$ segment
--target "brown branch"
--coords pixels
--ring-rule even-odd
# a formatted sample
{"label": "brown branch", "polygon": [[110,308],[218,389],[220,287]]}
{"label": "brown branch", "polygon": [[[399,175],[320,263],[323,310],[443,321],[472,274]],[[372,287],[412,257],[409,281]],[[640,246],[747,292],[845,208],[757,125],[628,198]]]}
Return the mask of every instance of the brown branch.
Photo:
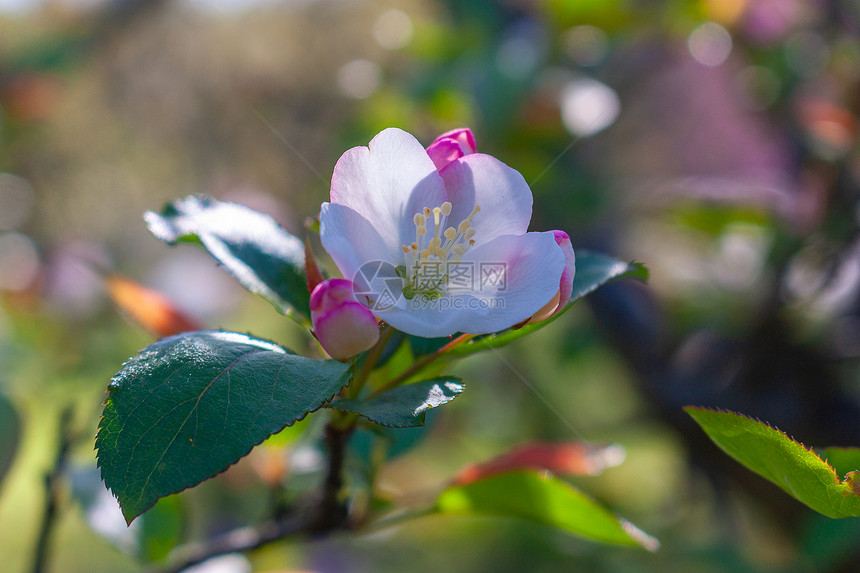
{"label": "brown branch", "polygon": [[348,513],[347,505],[340,495],[344,484],[343,477],[343,467],[348,439],[354,429],[354,423],[346,428],[338,428],[330,422],[326,428],[325,440],[328,451],[328,466],[315,518],[309,525],[308,531],[314,534],[324,534],[345,527],[347,523]]}
{"label": "brown branch", "polygon": [[329,465],[317,502],[310,508],[299,509],[287,516],[278,516],[259,525],[239,528],[201,542],[187,544],[174,552],[170,565],[165,568],[152,569],[151,573],[178,573],[190,567],[216,557],[232,553],[248,552],[297,534],[310,534],[318,537],[348,527],[348,508],[341,496],[343,485],[343,470],[347,441],[355,426],[339,428],[329,423],[326,429],[325,441],[329,452]]}
{"label": "brown branch", "polygon": [[188,568],[218,556],[234,553],[250,551],[285,538],[293,534],[303,531],[307,525],[305,515],[295,514],[289,517],[281,519],[274,519],[256,526],[239,528],[202,542],[185,545],[175,554],[172,564],[166,568],[153,570],[162,573],[178,573]]}
{"label": "brown branch", "polygon": [[73,440],[70,428],[73,412],[71,407],[67,407],[60,413],[58,432],[58,449],[51,469],[44,475],[45,503],[41,523],[33,553],[32,573],[41,573],[45,570],[50,542],[60,504],[60,481],[66,462],[67,455]]}

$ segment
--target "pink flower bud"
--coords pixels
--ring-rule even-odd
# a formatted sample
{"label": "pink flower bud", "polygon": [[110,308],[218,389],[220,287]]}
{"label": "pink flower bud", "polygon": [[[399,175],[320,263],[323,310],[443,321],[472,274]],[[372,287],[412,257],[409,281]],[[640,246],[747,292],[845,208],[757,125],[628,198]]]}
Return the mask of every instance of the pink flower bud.
{"label": "pink flower bud", "polygon": [[474,136],[470,129],[466,128],[460,128],[445,133],[437,137],[434,141],[426,150],[433,162],[439,172],[450,163],[462,157],[476,152],[476,144]]}
{"label": "pink flower bud", "polygon": [[311,317],[314,333],[323,348],[335,359],[345,361],[359,353],[372,347],[379,339],[379,330],[376,319],[368,308],[359,303],[355,297],[352,282],[345,279],[328,279],[318,284],[311,293],[310,302]]}
{"label": "pink flower bud", "polygon": [[565,266],[560,279],[559,289],[554,297],[528,320],[528,323],[533,323],[540,322],[552,317],[566,306],[572,295],[573,280],[575,273],[575,257],[571,242],[568,234],[563,231],[555,230],[553,232],[555,240],[564,253],[565,261]]}

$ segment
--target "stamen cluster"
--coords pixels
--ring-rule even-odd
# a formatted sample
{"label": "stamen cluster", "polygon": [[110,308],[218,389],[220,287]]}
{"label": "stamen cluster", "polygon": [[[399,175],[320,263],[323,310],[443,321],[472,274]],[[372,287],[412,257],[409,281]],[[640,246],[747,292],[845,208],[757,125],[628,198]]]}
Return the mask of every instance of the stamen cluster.
{"label": "stamen cluster", "polygon": [[[405,265],[397,267],[398,273],[405,282],[403,293],[405,298],[411,299],[418,293],[427,298],[440,298],[444,292],[450,266],[458,263],[469,248],[475,244],[475,231],[470,220],[480,211],[480,207],[476,205],[470,214],[455,227],[446,225],[453,208],[452,204],[447,201],[434,208],[425,207],[422,212],[415,213],[413,220],[416,230],[415,239],[410,245],[401,245],[406,258]],[[432,236],[428,231],[428,223],[432,223]]]}

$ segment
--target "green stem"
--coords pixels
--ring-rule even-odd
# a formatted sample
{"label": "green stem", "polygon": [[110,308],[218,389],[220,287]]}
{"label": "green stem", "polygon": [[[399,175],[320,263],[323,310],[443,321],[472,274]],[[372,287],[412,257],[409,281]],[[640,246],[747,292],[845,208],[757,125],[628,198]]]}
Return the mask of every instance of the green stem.
{"label": "green stem", "polygon": [[454,348],[474,337],[474,334],[462,334],[435,351],[425,356],[399,375],[382,385],[371,394],[374,396],[398,386],[422,370],[432,362],[441,357]]}
{"label": "green stem", "polygon": [[363,363],[362,367],[346,390],[344,398],[355,398],[360,392],[377,363],[393,331],[393,329],[387,323],[383,328],[378,341],[368,353]]}

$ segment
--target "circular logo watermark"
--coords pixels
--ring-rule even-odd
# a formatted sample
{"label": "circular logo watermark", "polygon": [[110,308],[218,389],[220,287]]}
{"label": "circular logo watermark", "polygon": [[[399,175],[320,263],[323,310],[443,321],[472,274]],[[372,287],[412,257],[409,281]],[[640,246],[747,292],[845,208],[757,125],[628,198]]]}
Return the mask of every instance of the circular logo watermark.
{"label": "circular logo watermark", "polygon": [[402,297],[403,279],[397,274],[395,266],[385,261],[370,261],[360,267],[353,278],[353,288],[356,298],[361,301],[366,301],[371,311],[384,311],[395,306]]}

